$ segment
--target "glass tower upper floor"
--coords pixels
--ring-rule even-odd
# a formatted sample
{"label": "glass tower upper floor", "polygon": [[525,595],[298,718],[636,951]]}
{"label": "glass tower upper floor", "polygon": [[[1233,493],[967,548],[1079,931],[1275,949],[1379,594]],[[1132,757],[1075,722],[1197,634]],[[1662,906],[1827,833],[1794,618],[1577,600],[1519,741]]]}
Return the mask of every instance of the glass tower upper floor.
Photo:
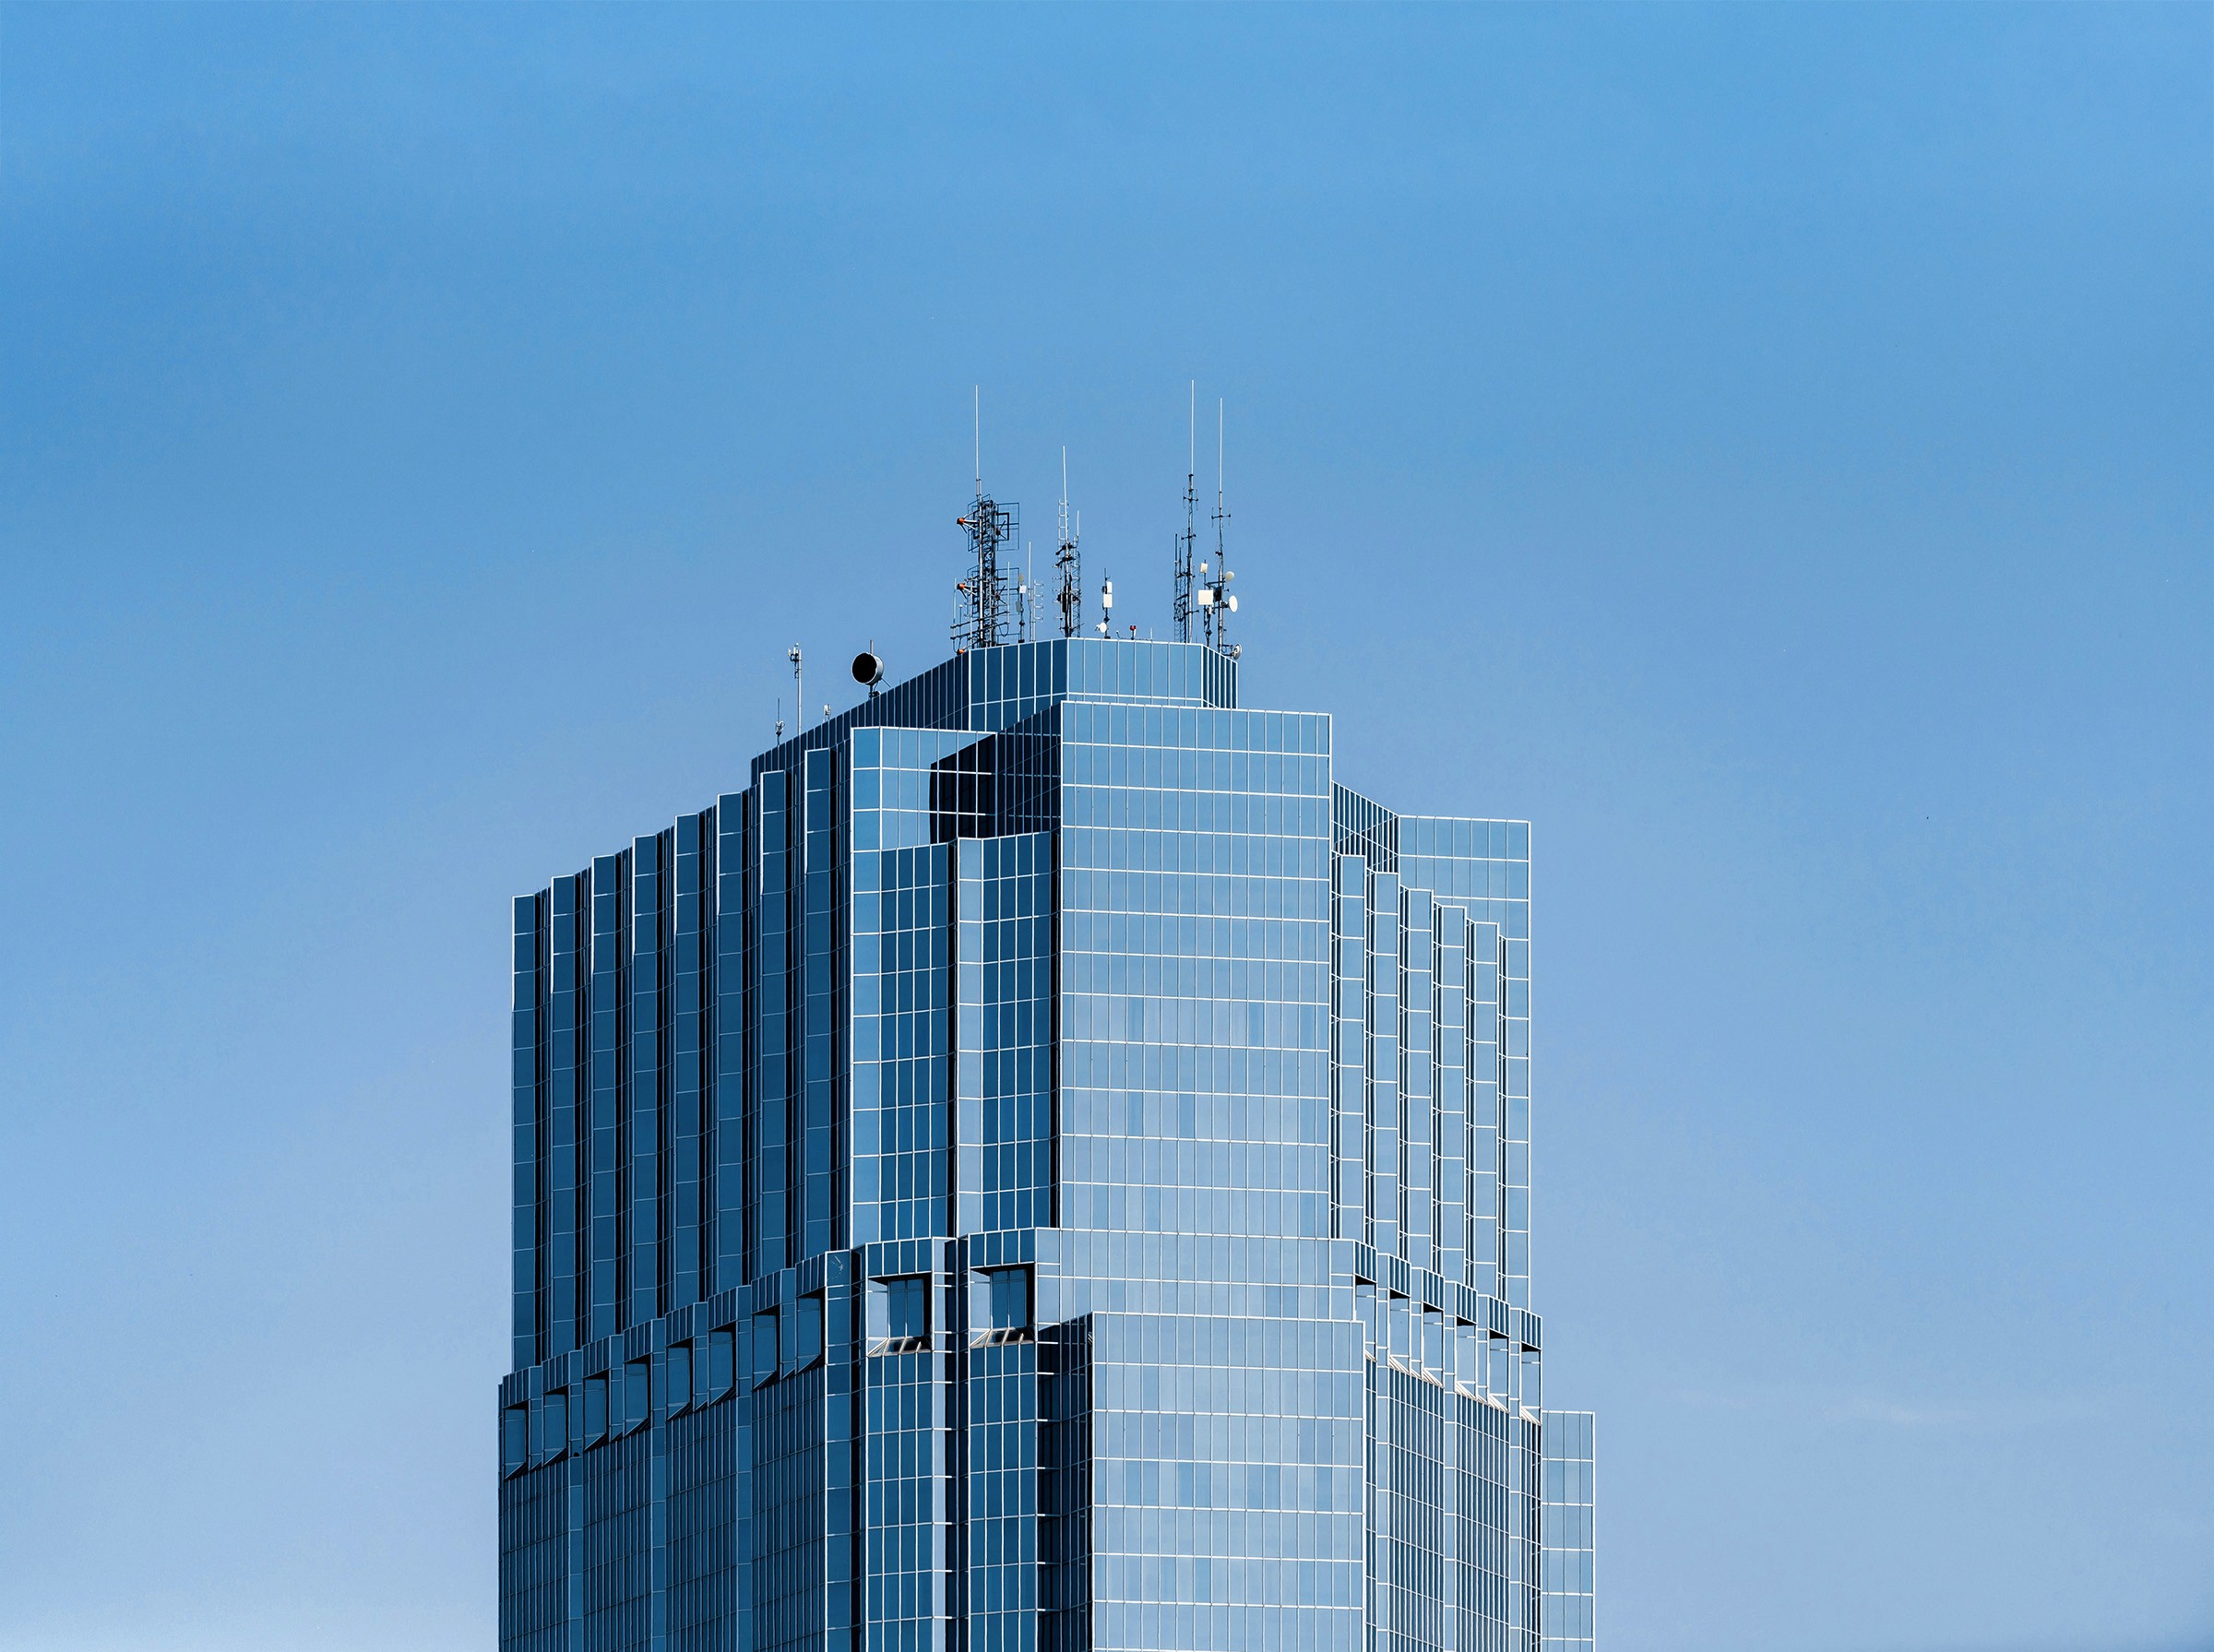
{"label": "glass tower upper floor", "polygon": [[1528,1307],[1529,830],[1518,822],[1402,817],[1334,783],[1328,717],[1240,707],[1235,661],[1198,646],[1069,638],[963,654],[762,754],[745,788],[516,903],[515,1356],[519,1366],[835,1248],[1031,1226],[1354,1241],[1444,1279]]}
{"label": "glass tower upper floor", "polygon": [[[1541,1617],[1541,1335],[1530,1299],[1530,840],[1521,822],[1403,816],[1339,784],[1328,716],[1242,707],[1235,661],[1198,646],[1075,638],[962,654],[763,752],[741,788],[515,903],[514,1373],[503,1385],[503,1643],[511,1646],[689,1646],[844,1652],[1126,1652],[1537,1647]],[[1545,1574],[1555,1596],[1589,1587],[1589,1561]]]}

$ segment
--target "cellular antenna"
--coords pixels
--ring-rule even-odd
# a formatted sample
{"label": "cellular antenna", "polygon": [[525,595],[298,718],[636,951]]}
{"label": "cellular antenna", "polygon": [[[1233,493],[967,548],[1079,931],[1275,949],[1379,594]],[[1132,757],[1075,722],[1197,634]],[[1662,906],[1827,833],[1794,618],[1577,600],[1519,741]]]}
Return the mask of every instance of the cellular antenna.
{"label": "cellular antenna", "polygon": [[981,386],[972,386],[972,427],[975,493],[976,497],[982,497],[981,467]]}
{"label": "cellular antenna", "polygon": [[1068,498],[1066,446],[1062,450],[1063,486],[1059,508],[1058,548],[1056,557],[1058,582],[1056,600],[1060,612],[1063,637],[1075,637],[1083,628],[1083,600],[1079,550],[1080,517],[1073,526]]}
{"label": "cellular antenna", "polygon": [[[802,649],[798,645],[794,645],[787,650],[787,656],[792,667],[795,682],[795,716],[801,728],[804,727],[804,706]],[[779,733],[781,739],[782,723],[780,702]]]}
{"label": "cellular antenna", "polygon": [[1018,541],[1017,506],[994,501],[983,490],[981,475],[981,388],[975,398],[976,443],[975,493],[968,512],[955,520],[968,534],[969,576],[956,584],[957,604],[950,633],[958,651],[1000,646],[1009,639],[1010,599],[1024,600],[1028,592],[1018,586],[1011,591],[1012,571],[1001,569],[1002,547],[1011,555]]}
{"label": "cellular antenna", "polygon": [[1195,598],[1202,617],[1205,639],[1208,646],[1234,659],[1241,655],[1241,647],[1228,640],[1228,618],[1237,611],[1237,597],[1227,589],[1234,576],[1226,565],[1226,526],[1231,515],[1226,509],[1223,481],[1224,405],[1218,399],[1218,506],[1213,517],[1217,531],[1217,550],[1211,576],[1206,564],[1200,565],[1202,581]]}
{"label": "cellular antenna", "polygon": [[1191,616],[1194,604],[1196,527],[1196,379],[1190,385],[1190,442],[1185,495],[1186,527],[1176,541],[1173,561],[1173,615],[1176,641],[1190,642]]}

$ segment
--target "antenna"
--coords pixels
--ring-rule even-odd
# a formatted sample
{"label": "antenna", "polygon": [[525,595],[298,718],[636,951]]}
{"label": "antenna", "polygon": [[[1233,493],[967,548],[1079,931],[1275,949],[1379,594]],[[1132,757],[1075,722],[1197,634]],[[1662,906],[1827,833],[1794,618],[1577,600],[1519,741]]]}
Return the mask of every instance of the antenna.
{"label": "antenna", "polygon": [[1067,482],[1067,454],[1065,445],[1062,450],[1063,486],[1059,508],[1059,540],[1055,564],[1059,576],[1056,599],[1061,616],[1062,636],[1065,638],[1077,636],[1083,629],[1083,600],[1080,557],[1078,552],[1079,528],[1072,528]]}
{"label": "antenna", "polygon": [[[798,645],[794,645],[787,650],[787,657],[791,663],[795,682],[795,716],[802,731],[804,726],[804,706],[802,649]],[[780,714],[780,735],[781,731],[781,718]]]}
{"label": "antenna", "polygon": [[[1006,639],[1010,579],[999,565],[1002,546],[1011,551],[1018,540],[1017,507],[996,502],[984,493],[981,477],[981,388],[975,396],[976,444],[975,494],[968,513],[955,519],[966,530],[970,565],[969,577],[957,583],[957,607],[950,633],[958,650],[1001,646]],[[1019,600],[1028,596],[1019,585],[1013,594]]]}
{"label": "antenna", "polygon": [[981,386],[972,386],[972,429],[975,489],[975,496],[982,497],[981,469]]}
{"label": "antenna", "polygon": [[1101,597],[1101,618],[1098,624],[1098,631],[1102,638],[1110,635],[1113,600],[1113,587],[1111,577],[1105,577],[1102,582]]}
{"label": "antenna", "polygon": [[775,741],[780,743],[783,741],[785,724],[781,710],[781,701],[780,696],[777,701],[777,714],[775,725]]}
{"label": "antenna", "polygon": [[1176,541],[1173,563],[1173,614],[1177,641],[1190,642],[1191,612],[1194,605],[1194,575],[1193,561],[1196,540],[1196,379],[1190,383],[1190,443],[1185,495],[1186,521],[1184,531]]}
{"label": "antenna", "polygon": [[1225,529],[1230,517],[1224,502],[1223,468],[1224,434],[1224,403],[1218,401],[1218,507],[1212,518],[1217,528],[1217,550],[1212,574],[1197,591],[1196,600],[1201,612],[1207,645],[1234,659],[1241,653],[1241,648],[1228,639],[1228,618],[1237,608],[1237,598],[1227,589],[1234,576],[1226,566]]}

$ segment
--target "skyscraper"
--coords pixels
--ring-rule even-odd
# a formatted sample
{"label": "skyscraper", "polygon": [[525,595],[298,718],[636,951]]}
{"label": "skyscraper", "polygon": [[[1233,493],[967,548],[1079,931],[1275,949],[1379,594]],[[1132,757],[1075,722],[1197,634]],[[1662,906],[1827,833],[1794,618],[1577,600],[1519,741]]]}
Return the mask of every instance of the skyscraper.
{"label": "skyscraper", "polygon": [[1530,857],[1522,823],[1401,815],[1336,783],[1328,716],[1241,707],[1236,659],[1206,644],[1075,638],[972,648],[756,757],[744,787],[515,903],[514,1369],[500,1389],[501,1646],[533,1652],[637,1647],[790,1652],[1568,1652],[1591,1646],[1591,1419],[1542,1408],[1541,1325],[1530,1302]]}

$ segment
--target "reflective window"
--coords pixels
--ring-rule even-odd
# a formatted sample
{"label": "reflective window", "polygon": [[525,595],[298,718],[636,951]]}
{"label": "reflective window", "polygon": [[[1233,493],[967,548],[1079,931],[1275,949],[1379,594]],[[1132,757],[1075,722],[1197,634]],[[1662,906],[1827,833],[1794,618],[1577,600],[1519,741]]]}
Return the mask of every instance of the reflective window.
{"label": "reflective window", "polygon": [[565,1453],[569,1444],[567,1396],[566,1390],[555,1390],[544,1396],[538,1406],[536,1435],[537,1460],[542,1463],[553,1460]]}
{"label": "reflective window", "polygon": [[752,1381],[756,1385],[771,1381],[780,1371],[780,1316],[774,1310],[754,1315],[751,1322],[753,1356],[751,1366]]}
{"label": "reflective window", "polygon": [[872,1351],[885,1351],[896,1346],[928,1338],[929,1278],[917,1276],[869,1280],[866,1294],[867,1336]]}
{"label": "reflective window", "polygon": [[785,1343],[783,1370],[788,1373],[804,1369],[821,1359],[824,1351],[824,1303],[820,1294],[808,1294],[798,1298],[791,1317],[790,1335]]}
{"label": "reflective window", "polygon": [[994,1333],[1008,1333],[1029,1329],[1031,1322],[1030,1293],[1030,1271],[1025,1267],[1003,1267],[980,1271],[972,1296],[972,1329]]}
{"label": "reflective window", "polygon": [[692,1403],[693,1351],[690,1343],[676,1343],[668,1348],[666,1358],[666,1405],[671,1411],[681,1411]]}
{"label": "reflective window", "polygon": [[584,1389],[583,1437],[587,1444],[597,1442],[606,1434],[609,1426],[608,1407],[608,1385],[605,1376],[593,1376],[586,1379]]}

